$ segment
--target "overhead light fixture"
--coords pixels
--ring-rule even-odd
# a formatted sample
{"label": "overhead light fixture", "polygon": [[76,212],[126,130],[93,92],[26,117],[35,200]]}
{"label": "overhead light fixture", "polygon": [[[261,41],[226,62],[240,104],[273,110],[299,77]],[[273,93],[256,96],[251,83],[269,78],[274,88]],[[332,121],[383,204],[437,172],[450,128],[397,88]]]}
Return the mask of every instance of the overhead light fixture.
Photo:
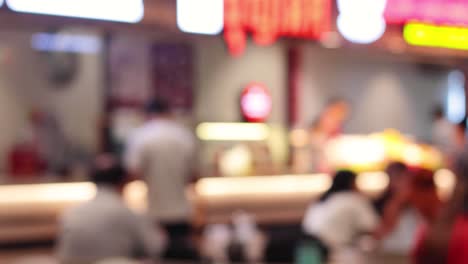
{"label": "overhead light fixture", "polygon": [[385,32],[386,28],[386,22],[384,18],[384,13],[386,5],[386,0],[338,0],[338,5],[339,15],[337,21],[337,26],[339,31],[345,39],[351,42],[361,44],[369,44],[374,42],[381,38]]}
{"label": "overhead light fixture", "polygon": [[6,0],[7,4],[13,11],[25,13],[48,15],[69,17],[110,21],[132,23],[140,22],[143,18],[144,14],[144,5],[143,0],[79,0],[81,1],[72,0]]}
{"label": "overhead light fixture", "polygon": [[214,35],[220,34],[224,27],[224,0],[177,0],[177,24],[180,30],[187,33]]}
{"label": "overhead light fixture", "polygon": [[31,45],[33,49],[38,51],[53,52],[62,52],[77,53],[92,54],[99,53],[102,47],[102,43],[101,39],[95,36],[88,35],[68,34],[37,33],[32,35],[31,41]]}
{"label": "overhead light fixture", "polygon": [[196,132],[199,139],[206,141],[260,141],[267,140],[270,134],[270,128],[266,124],[256,123],[202,123],[197,127]]}

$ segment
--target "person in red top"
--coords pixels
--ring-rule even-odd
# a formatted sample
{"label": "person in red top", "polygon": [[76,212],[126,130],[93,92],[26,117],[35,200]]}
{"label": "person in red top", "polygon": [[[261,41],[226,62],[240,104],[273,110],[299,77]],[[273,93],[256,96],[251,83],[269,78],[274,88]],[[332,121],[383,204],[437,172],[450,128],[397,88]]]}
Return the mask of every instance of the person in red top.
{"label": "person in red top", "polygon": [[425,228],[421,233],[420,239],[413,253],[413,264],[468,264],[468,151],[465,151],[459,158],[454,167],[457,178],[457,183],[452,197],[436,219]]}

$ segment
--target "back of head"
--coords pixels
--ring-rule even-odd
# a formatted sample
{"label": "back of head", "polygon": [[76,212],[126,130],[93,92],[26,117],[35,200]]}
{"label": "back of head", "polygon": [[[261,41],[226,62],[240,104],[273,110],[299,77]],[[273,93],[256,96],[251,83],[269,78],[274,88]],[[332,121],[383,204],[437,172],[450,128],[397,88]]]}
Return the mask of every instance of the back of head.
{"label": "back of head", "polygon": [[444,110],[442,105],[439,104],[435,106],[432,113],[433,119],[436,120],[442,119],[444,116]]}
{"label": "back of head", "polygon": [[332,183],[332,186],[330,188],[320,199],[321,202],[325,201],[333,195],[340,192],[344,192],[353,191],[355,188],[355,183],[357,175],[354,172],[346,170],[341,170],[336,173]]}
{"label": "back of head", "polygon": [[92,176],[92,180],[96,185],[100,186],[104,185],[117,187],[124,184],[126,177],[126,173],[124,168],[119,160],[109,154],[102,154],[97,157],[94,161],[91,174]]}
{"label": "back of head", "polygon": [[408,166],[405,164],[401,162],[392,162],[386,167],[385,171],[390,178],[391,180],[395,178],[405,174],[408,170]]}
{"label": "back of head", "polygon": [[168,114],[171,112],[171,108],[169,102],[166,100],[162,98],[155,98],[150,101],[146,104],[145,110],[146,114],[151,115],[163,115]]}

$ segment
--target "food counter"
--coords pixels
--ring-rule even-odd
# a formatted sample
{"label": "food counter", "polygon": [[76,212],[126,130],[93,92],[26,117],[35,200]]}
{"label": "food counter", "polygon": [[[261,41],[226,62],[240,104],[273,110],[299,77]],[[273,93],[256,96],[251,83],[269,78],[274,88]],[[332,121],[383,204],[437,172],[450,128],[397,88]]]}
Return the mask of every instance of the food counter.
{"label": "food counter", "polygon": [[[330,186],[331,180],[330,176],[325,174],[315,174],[313,175],[289,175],[246,177],[208,178],[201,179],[194,185],[188,187],[187,192],[194,209],[194,224],[201,225],[208,223],[228,221],[232,213],[239,209],[254,214],[260,223],[283,222],[296,222],[300,220],[307,206]],[[92,198],[96,191],[96,187],[91,183],[77,183],[18,185],[10,185],[0,186],[0,243],[13,243],[35,240],[53,239],[57,230],[57,218],[64,209]],[[146,196],[147,190],[145,184],[139,181],[128,184],[124,192],[126,202],[134,209],[138,211],[144,211],[146,207]],[[358,184],[367,194],[372,195],[382,190],[389,183],[386,175],[382,173],[364,173],[359,176]]]}

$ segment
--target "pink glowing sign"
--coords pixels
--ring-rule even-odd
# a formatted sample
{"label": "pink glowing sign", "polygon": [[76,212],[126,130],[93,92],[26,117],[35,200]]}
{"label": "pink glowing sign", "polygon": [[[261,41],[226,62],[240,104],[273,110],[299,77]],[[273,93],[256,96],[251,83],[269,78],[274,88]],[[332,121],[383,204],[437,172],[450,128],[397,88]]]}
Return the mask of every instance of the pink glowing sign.
{"label": "pink glowing sign", "polygon": [[387,0],[387,5],[385,13],[385,18],[388,24],[403,24],[409,21],[415,20],[434,24],[463,25],[468,25],[468,0]]}
{"label": "pink glowing sign", "polygon": [[272,98],[270,93],[267,87],[262,84],[258,83],[252,83],[247,85],[243,91],[241,97],[241,107],[242,113],[245,119],[250,122],[263,122],[267,119],[270,114],[272,110]]}

